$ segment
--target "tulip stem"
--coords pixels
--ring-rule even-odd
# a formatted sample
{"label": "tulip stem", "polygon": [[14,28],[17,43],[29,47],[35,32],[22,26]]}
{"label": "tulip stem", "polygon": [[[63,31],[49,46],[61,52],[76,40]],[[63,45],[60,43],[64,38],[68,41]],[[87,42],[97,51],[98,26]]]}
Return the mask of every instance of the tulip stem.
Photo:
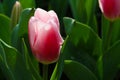
{"label": "tulip stem", "polygon": [[107,44],[107,50],[109,48],[111,41],[112,35],[113,23],[111,20],[110,23],[107,35],[107,42],[106,40]]}
{"label": "tulip stem", "polygon": [[47,64],[43,64],[43,80],[48,80],[48,65]]}

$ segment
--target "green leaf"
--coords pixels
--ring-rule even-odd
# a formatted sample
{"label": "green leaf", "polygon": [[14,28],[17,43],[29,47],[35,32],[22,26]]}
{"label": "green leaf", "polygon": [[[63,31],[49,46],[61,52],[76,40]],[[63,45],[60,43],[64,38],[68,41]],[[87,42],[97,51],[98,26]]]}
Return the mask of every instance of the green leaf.
{"label": "green leaf", "polygon": [[80,22],[85,23],[91,27],[96,33],[98,33],[98,29],[97,24],[95,13],[96,8],[97,0],[96,1],[92,0],[69,0],[71,8],[73,13],[73,17]]}
{"label": "green leaf", "polygon": [[[20,18],[18,25],[15,26],[17,27],[14,27],[12,34],[11,38],[12,36],[12,46],[16,47],[20,52],[21,50],[21,45],[22,41],[21,40],[23,39],[20,39],[28,34],[28,22],[31,16],[33,15],[34,11],[33,9],[29,8],[28,8],[24,10],[23,11]],[[27,38],[28,38],[28,37],[27,36]]]}
{"label": "green leaf", "polygon": [[107,35],[110,23],[103,15],[102,18],[102,41],[103,39],[102,43],[103,47],[102,45],[103,51],[107,51],[106,50],[107,43],[106,45],[107,41]]}
{"label": "green leaf", "polygon": [[11,15],[11,13],[13,6],[17,0],[3,0],[3,9],[5,10],[3,10],[5,14],[6,15],[10,17]]}
{"label": "green leaf", "polygon": [[65,31],[67,35],[69,34],[73,26],[72,25],[74,24],[75,20],[71,18],[65,17],[63,19],[65,27]]}
{"label": "green leaf", "polygon": [[[69,59],[77,61],[83,64],[89,68],[94,73],[99,77],[98,68],[98,61],[102,54],[102,50],[101,45],[102,47],[102,42],[98,35],[88,26],[79,22],[72,20],[70,19],[72,18],[64,18],[66,30],[67,31],[69,31],[68,38],[69,44],[67,44],[64,46],[68,48],[65,49],[65,53],[67,54],[66,59]],[[67,25],[69,24],[69,26],[66,26]],[[70,26],[70,30],[69,28]],[[72,22],[73,21],[75,22]],[[68,30],[67,29],[68,27]]]}
{"label": "green leaf", "polygon": [[86,6],[85,4],[86,8],[87,18],[87,23],[91,28],[92,26],[92,29],[96,32],[98,32],[97,24],[95,15],[95,11],[97,6],[96,7],[97,1],[98,0],[86,0]]}
{"label": "green leaf", "polygon": [[[19,0],[21,4],[23,9],[28,8],[34,8],[35,6],[35,0]],[[27,3],[27,4],[26,5],[26,3]]]}
{"label": "green leaf", "polygon": [[103,55],[103,80],[113,80],[114,79],[116,74],[117,74],[117,72],[119,69],[119,67],[118,67],[120,63],[120,49],[119,51],[120,47],[120,40],[118,41]]}
{"label": "green leaf", "polygon": [[70,4],[73,14],[74,18],[79,21],[85,23],[86,23],[87,19],[87,15],[85,5],[86,0],[69,0]]}
{"label": "green leaf", "polygon": [[120,20],[119,18],[118,20],[117,20],[113,22],[113,24],[112,28],[113,26],[112,30],[111,34],[112,32],[111,37],[111,45],[113,45],[116,41],[120,40],[120,22],[119,24]]}
{"label": "green leaf", "polygon": [[119,25],[120,27],[120,22],[119,24],[120,20],[120,19],[118,19],[114,21],[110,21],[103,16],[102,19],[102,34],[103,46],[103,50],[105,53],[107,49],[108,51],[108,47],[109,49],[115,42],[116,44],[116,41],[120,40],[120,30],[119,32],[120,28]]}
{"label": "green leaf", "polygon": [[16,27],[15,26],[12,32],[11,38],[11,42],[13,47],[18,48],[19,43],[18,45],[19,41],[18,31],[19,29],[19,24],[17,24]]}
{"label": "green leaf", "polygon": [[29,70],[33,75],[36,80],[42,80],[42,78],[39,74],[39,69],[35,67],[39,67],[38,63],[39,64],[36,60],[35,62],[32,58],[31,59],[28,53],[27,47],[25,43],[24,39],[22,39],[23,49],[24,56],[23,54],[25,61],[26,65]]}
{"label": "green leaf", "polygon": [[34,12],[34,9],[32,8],[27,8],[22,12],[18,25],[19,23],[19,29],[18,36],[23,36],[24,34],[28,34],[28,22],[31,16],[33,16]]}
{"label": "green leaf", "polygon": [[[101,44],[101,40],[97,34],[93,31],[94,30],[89,27],[89,26],[76,21],[73,19],[66,17],[65,16],[64,20],[66,31],[68,34],[69,32],[70,41],[72,41],[75,46],[80,46],[78,47],[82,49],[83,47],[83,50],[86,49],[93,55],[98,55],[98,56],[102,54],[100,54],[101,52],[101,48],[100,50]],[[96,47],[97,45],[97,49]]]}
{"label": "green leaf", "polygon": [[4,13],[3,10],[3,5],[0,1],[0,13]]}
{"label": "green leaf", "polygon": [[11,35],[10,26],[10,19],[6,16],[2,14],[0,14],[0,38],[6,42],[6,43],[10,44],[10,33]]}
{"label": "green leaf", "polygon": [[1,57],[2,63],[5,65],[1,66],[4,68],[4,72],[7,78],[8,71],[10,73],[9,76],[10,76],[10,80],[25,80],[29,79],[30,80],[34,80],[34,79],[31,72],[29,71],[25,63],[22,55],[14,48],[8,45],[4,42],[1,40],[0,39],[1,45],[1,50],[0,51],[2,52],[0,52],[2,59]]}
{"label": "green leaf", "polygon": [[70,80],[98,80],[96,77],[87,67],[80,63],[72,60],[65,60],[64,63],[64,71],[67,76]]}
{"label": "green leaf", "polygon": [[1,42],[2,40],[0,38],[0,64],[1,62],[0,67],[1,69],[4,74],[5,77],[10,80],[15,80],[15,79],[11,70],[9,66],[8,65],[6,58],[6,56],[4,48]]}
{"label": "green leaf", "polygon": [[92,19],[95,13],[96,6],[97,2],[97,0],[95,1],[93,0],[89,1],[91,0],[86,0],[86,5],[85,3],[86,9],[86,10],[89,22],[91,19],[91,17]]}

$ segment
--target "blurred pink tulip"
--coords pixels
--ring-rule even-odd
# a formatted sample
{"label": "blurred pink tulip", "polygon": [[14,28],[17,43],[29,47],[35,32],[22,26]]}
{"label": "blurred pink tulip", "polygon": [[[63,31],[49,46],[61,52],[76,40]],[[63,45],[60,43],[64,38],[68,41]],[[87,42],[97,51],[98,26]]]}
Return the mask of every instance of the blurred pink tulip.
{"label": "blurred pink tulip", "polygon": [[59,57],[60,53],[60,49],[63,42],[63,40],[60,34],[59,27],[59,21],[57,16],[55,12],[53,11],[48,11],[48,12],[42,9],[38,8],[37,8],[34,14],[35,15],[31,17],[29,21],[28,31],[30,44],[32,51],[34,55],[37,59],[40,62],[44,64],[49,64],[57,61]]}
{"label": "blurred pink tulip", "polygon": [[100,8],[103,13],[108,19],[113,20],[120,17],[120,0],[99,0],[99,4]]}

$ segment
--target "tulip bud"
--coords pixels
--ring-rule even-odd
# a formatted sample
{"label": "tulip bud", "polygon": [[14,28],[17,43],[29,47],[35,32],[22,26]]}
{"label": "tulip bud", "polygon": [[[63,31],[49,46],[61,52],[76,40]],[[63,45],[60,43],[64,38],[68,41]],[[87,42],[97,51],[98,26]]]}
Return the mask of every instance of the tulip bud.
{"label": "tulip bud", "polygon": [[18,19],[19,21],[20,14],[22,10],[21,5],[19,1],[16,1],[16,2],[13,7],[11,15],[11,28],[15,27],[16,25],[17,23],[18,25]]}
{"label": "tulip bud", "polygon": [[120,17],[120,0],[99,0],[99,5],[101,10],[105,16],[107,18],[111,20],[114,20]]}
{"label": "tulip bud", "polygon": [[38,10],[37,8],[34,14],[35,15],[30,18],[28,28],[29,40],[32,51],[32,52],[39,62],[43,63],[44,64],[49,64],[57,61],[59,57],[60,53],[61,44],[63,43],[63,40],[60,34],[59,27],[59,21],[57,16],[55,12],[53,11],[48,11],[48,12],[42,9],[38,8]]}

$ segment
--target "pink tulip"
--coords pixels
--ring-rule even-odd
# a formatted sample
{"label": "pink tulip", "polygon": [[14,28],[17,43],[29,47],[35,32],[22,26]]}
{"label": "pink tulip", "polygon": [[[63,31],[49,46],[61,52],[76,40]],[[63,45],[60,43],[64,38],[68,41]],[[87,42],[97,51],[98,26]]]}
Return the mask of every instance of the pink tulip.
{"label": "pink tulip", "polygon": [[111,20],[113,20],[120,17],[120,0],[99,0],[99,3],[101,10],[106,17]]}
{"label": "pink tulip", "polygon": [[29,21],[28,31],[30,44],[32,51],[34,55],[37,59],[40,62],[44,64],[49,64],[57,61],[59,57],[60,53],[60,49],[63,42],[63,40],[60,34],[59,27],[59,21],[57,16],[55,12],[53,11],[48,11],[48,12],[42,9],[38,8],[37,8],[34,14],[35,15],[31,17]]}

